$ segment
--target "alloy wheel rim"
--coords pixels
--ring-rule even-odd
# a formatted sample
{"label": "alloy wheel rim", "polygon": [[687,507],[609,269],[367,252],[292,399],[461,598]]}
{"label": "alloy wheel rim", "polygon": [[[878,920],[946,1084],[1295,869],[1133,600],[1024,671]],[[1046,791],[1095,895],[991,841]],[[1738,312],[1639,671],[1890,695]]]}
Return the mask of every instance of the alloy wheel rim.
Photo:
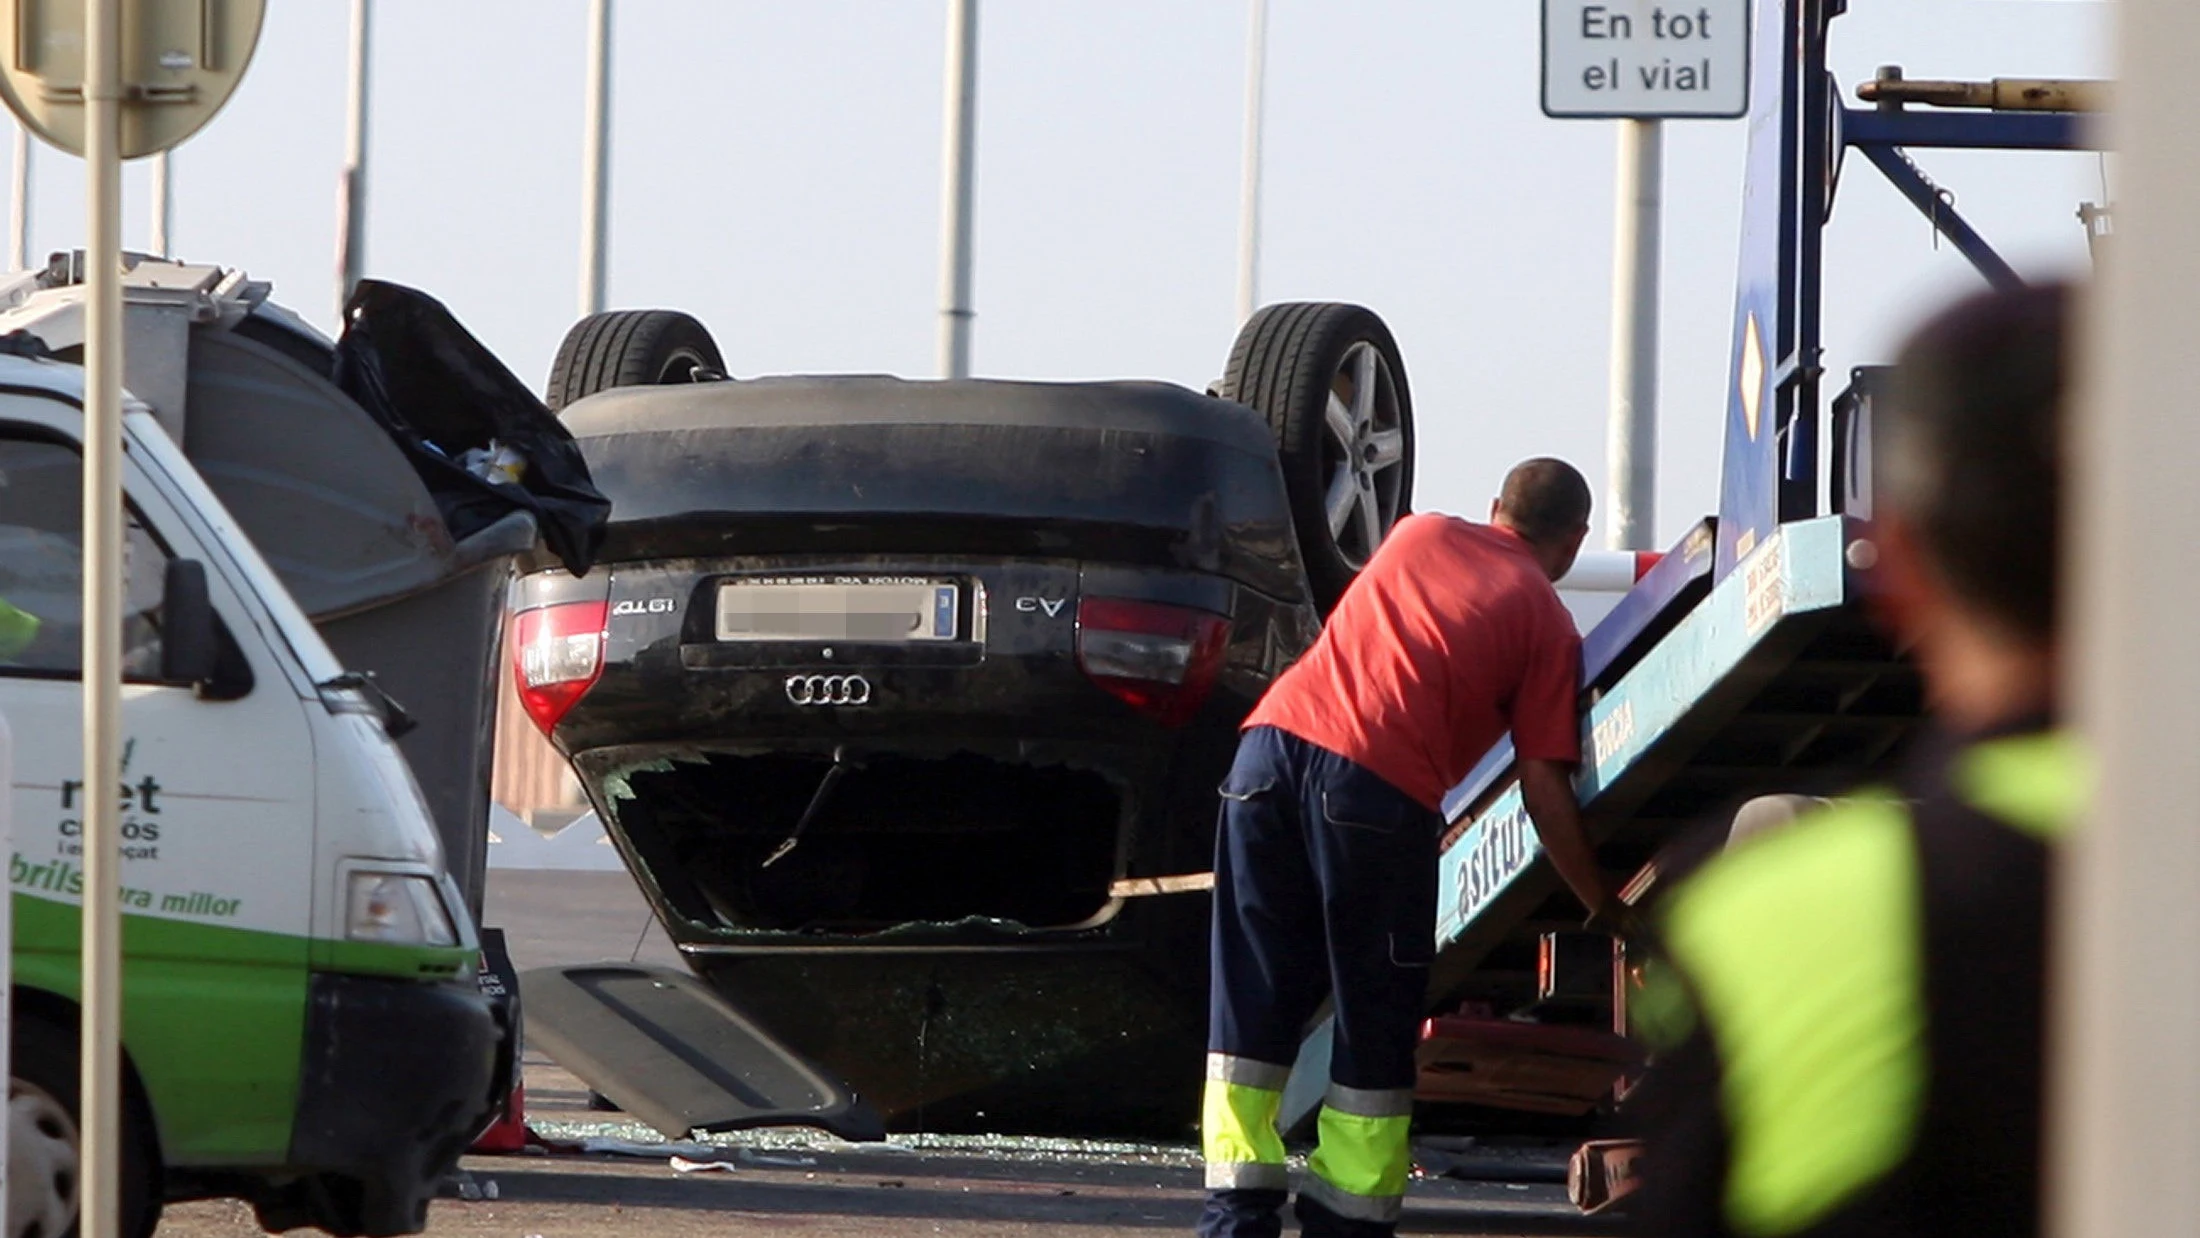
{"label": "alloy wheel rim", "polygon": [[1331,538],[1341,557],[1356,571],[1364,566],[1400,515],[1406,461],[1405,434],[1395,378],[1380,348],[1361,340],[1347,349],[1330,384],[1324,418],[1321,458],[1325,486],[1323,506]]}

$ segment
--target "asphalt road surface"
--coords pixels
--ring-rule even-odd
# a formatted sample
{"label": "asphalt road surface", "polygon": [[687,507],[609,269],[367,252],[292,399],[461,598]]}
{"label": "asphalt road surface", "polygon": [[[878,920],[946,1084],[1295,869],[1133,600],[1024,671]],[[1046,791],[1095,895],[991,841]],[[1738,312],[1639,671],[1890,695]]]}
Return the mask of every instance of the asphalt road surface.
{"label": "asphalt road surface", "polygon": [[[1189,1233],[1198,1210],[1197,1171],[1154,1167],[1107,1156],[1064,1156],[1040,1162],[1004,1159],[978,1153],[821,1151],[807,1154],[759,1153],[776,1161],[814,1160],[811,1166],[741,1163],[729,1172],[680,1174],[660,1163],[558,1158],[471,1158],[466,1165],[478,1186],[496,1186],[497,1199],[438,1201],[431,1209],[429,1234],[486,1238],[579,1238],[596,1235],[694,1236],[803,1234],[831,1238],[878,1238],[908,1234],[944,1234],[991,1238],[1081,1238],[1110,1233]],[[1402,1229],[1409,1234],[1545,1235],[1610,1232],[1571,1215],[1556,1187],[1442,1182],[1416,1186]],[[219,1202],[174,1206],[158,1232],[164,1238],[243,1238],[260,1232],[243,1205]]]}
{"label": "asphalt road surface", "polygon": [[[529,1155],[467,1158],[464,1179],[431,1207],[428,1233],[473,1238],[549,1238],[813,1235],[823,1238],[881,1238],[910,1234],[970,1235],[974,1238],[1091,1238],[1097,1234],[1189,1233],[1198,1211],[1200,1186],[1195,1150],[1188,1146],[981,1138],[915,1137],[880,1145],[856,1145],[802,1132],[758,1132],[705,1145],[669,1145],[619,1115],[589,1110],[585,1086],[536,1052],[526,1057],[529,1122],[559,1148]],[[486,920],[504,927],[516,966],[611,958],[677,962],[624,873],[491,870]],[[1514,1181],[1417,1180],[1402,1228],[1407,1234],[1536,1235],[1609,1233],[1612,1227],[1579,1218],[1547,1176],[1547,1159]],[[247,1207],[227,1200],[171,1206],[158,1231],[160,1238],[245,1238],[262,1233]]]}
{"label": "asphalt road surface", "polygon": [[[495,1189],[496,1199],[440,1200],[431,1207],[429,1234],[481,1238],[580,1238],[593,1235],[691,1236],[803,1234],[831,1238],[878,1238],[908,1234],[944,1234],[991,1238],[1085,1238],[1106,1233],[1189,1233],[1199,1208],[1199,1173],[1187,1164],[1164,1165],[1139,1152],[1034,1153],[1025,1155],[979,1150],[861,1150],[728,1150],[731,1169],[680,1173],[661,1160],[566,1156],[471,1158],[465,1164],[477,1192]],[[1409,1234],[1542,1235],[1611,1232],[1573,1214],[1556,1185],[1425,1181],[1415,1185],[1402,1229]],[[260,1232],[243,1205],[215,1202],[173,1206],[158,1233],[164,1238],[243,1238]]]}

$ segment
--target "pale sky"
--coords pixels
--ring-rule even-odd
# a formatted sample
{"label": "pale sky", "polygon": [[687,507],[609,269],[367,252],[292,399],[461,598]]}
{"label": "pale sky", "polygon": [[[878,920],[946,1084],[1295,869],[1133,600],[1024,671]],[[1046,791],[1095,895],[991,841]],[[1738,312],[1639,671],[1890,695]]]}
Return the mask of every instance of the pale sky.
{"label": "pale sky", "polygon": [[[1604,478],[1614,125],[1544,119],[1538,108],[1538,11],[1531,0],[1271,0],[1262,299],[1353,299],[1385,315],[1403,346],[1421,438],[1417,506],[1479,515],[1504,468],[1526,455],[1557,454]],[[610,303],[692,311],[714,330],[735,374],[844,371],[931,375],[936,337],[944,0],[616,0]],[[979,59],[974,368],[986,377],[1157,377],[1199,387],[1219,374],[1232,337],[1245,0],[982,0]],[[577,306],[583,0],[376,0],[368,271],[438,295],[521,376],[537,388]],[[333,330],[335,205],[342,158],[347,2],[273,0],[259,53],[231,106],[176,156],[178,256],[236,266],[275,283],[277,298]],[[1666,543],[1715,506],[1742,169],[1743,124],[1695,121],[1668,126],[1658,533]],[[2108,5],[2067,0],[1857,0],[1835,27],[1835,68],[1845,93],[1892,61],[1916,77],[2105,76]],[[1905,325],[1976,278],[1864,161],[1851,160],[1827,255],[1829,374],[1886,357]],[[2077,205],[2102,199],[2103,168],[2094,156],[1922,153],[1917,159],[2024,271],[2081,271],[2087,261]],[[35,161],[32,258],[82,239],[81,164],[42,148]],[[132,168],[125,242],[142,247],[148,232],[143,169]]]}

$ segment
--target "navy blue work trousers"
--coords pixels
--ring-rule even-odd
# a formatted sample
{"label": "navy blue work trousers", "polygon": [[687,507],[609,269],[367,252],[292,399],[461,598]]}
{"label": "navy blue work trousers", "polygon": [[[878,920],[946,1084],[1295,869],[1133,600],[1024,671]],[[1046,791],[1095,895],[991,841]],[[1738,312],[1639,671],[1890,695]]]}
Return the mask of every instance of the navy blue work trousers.
{"label": "navy blue work trousers", "polygon": [[[1209,1042],[1211,1078],[1218,1069],[1253,1079],[1266,1063],[1287,1068],[1324,997],[1332,999],[1334,1015],[1329,1107],[1340,1100],[1409,1092],[1417,1076],[1414,1057],[1432,960],[1441,817],[1363,766],[1273,727],[1246,731],[1224,784],[1216,847]],[[1282,1192],[1214,1189],[1201,1232],[1212,1235],[1268,1233]],[[1312,1225],[1305,1232],[1388,1232],[1390,1226]],[[1313,1222],[1302,1198],[1301,1224]],[[1210,1173],[1211,1188],[1227,1186]]]}

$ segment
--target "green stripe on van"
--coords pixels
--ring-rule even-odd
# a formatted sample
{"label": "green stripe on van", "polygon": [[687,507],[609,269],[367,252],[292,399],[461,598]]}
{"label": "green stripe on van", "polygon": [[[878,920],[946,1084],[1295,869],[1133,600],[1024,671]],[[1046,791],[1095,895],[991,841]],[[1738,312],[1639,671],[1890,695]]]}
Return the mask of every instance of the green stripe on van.
{"label": "green stripe on van", "polygon": [[[303,938],[224,926],[140,916],[124,916],[124,1044],[152,1099],[165,1159],[194,1167],[278,1165],[287,1157],[301,1067],[308,980],[308,942]],[[14,984],[76,1001],[80,990],[80,908],[16,890],[13,899]]]}

